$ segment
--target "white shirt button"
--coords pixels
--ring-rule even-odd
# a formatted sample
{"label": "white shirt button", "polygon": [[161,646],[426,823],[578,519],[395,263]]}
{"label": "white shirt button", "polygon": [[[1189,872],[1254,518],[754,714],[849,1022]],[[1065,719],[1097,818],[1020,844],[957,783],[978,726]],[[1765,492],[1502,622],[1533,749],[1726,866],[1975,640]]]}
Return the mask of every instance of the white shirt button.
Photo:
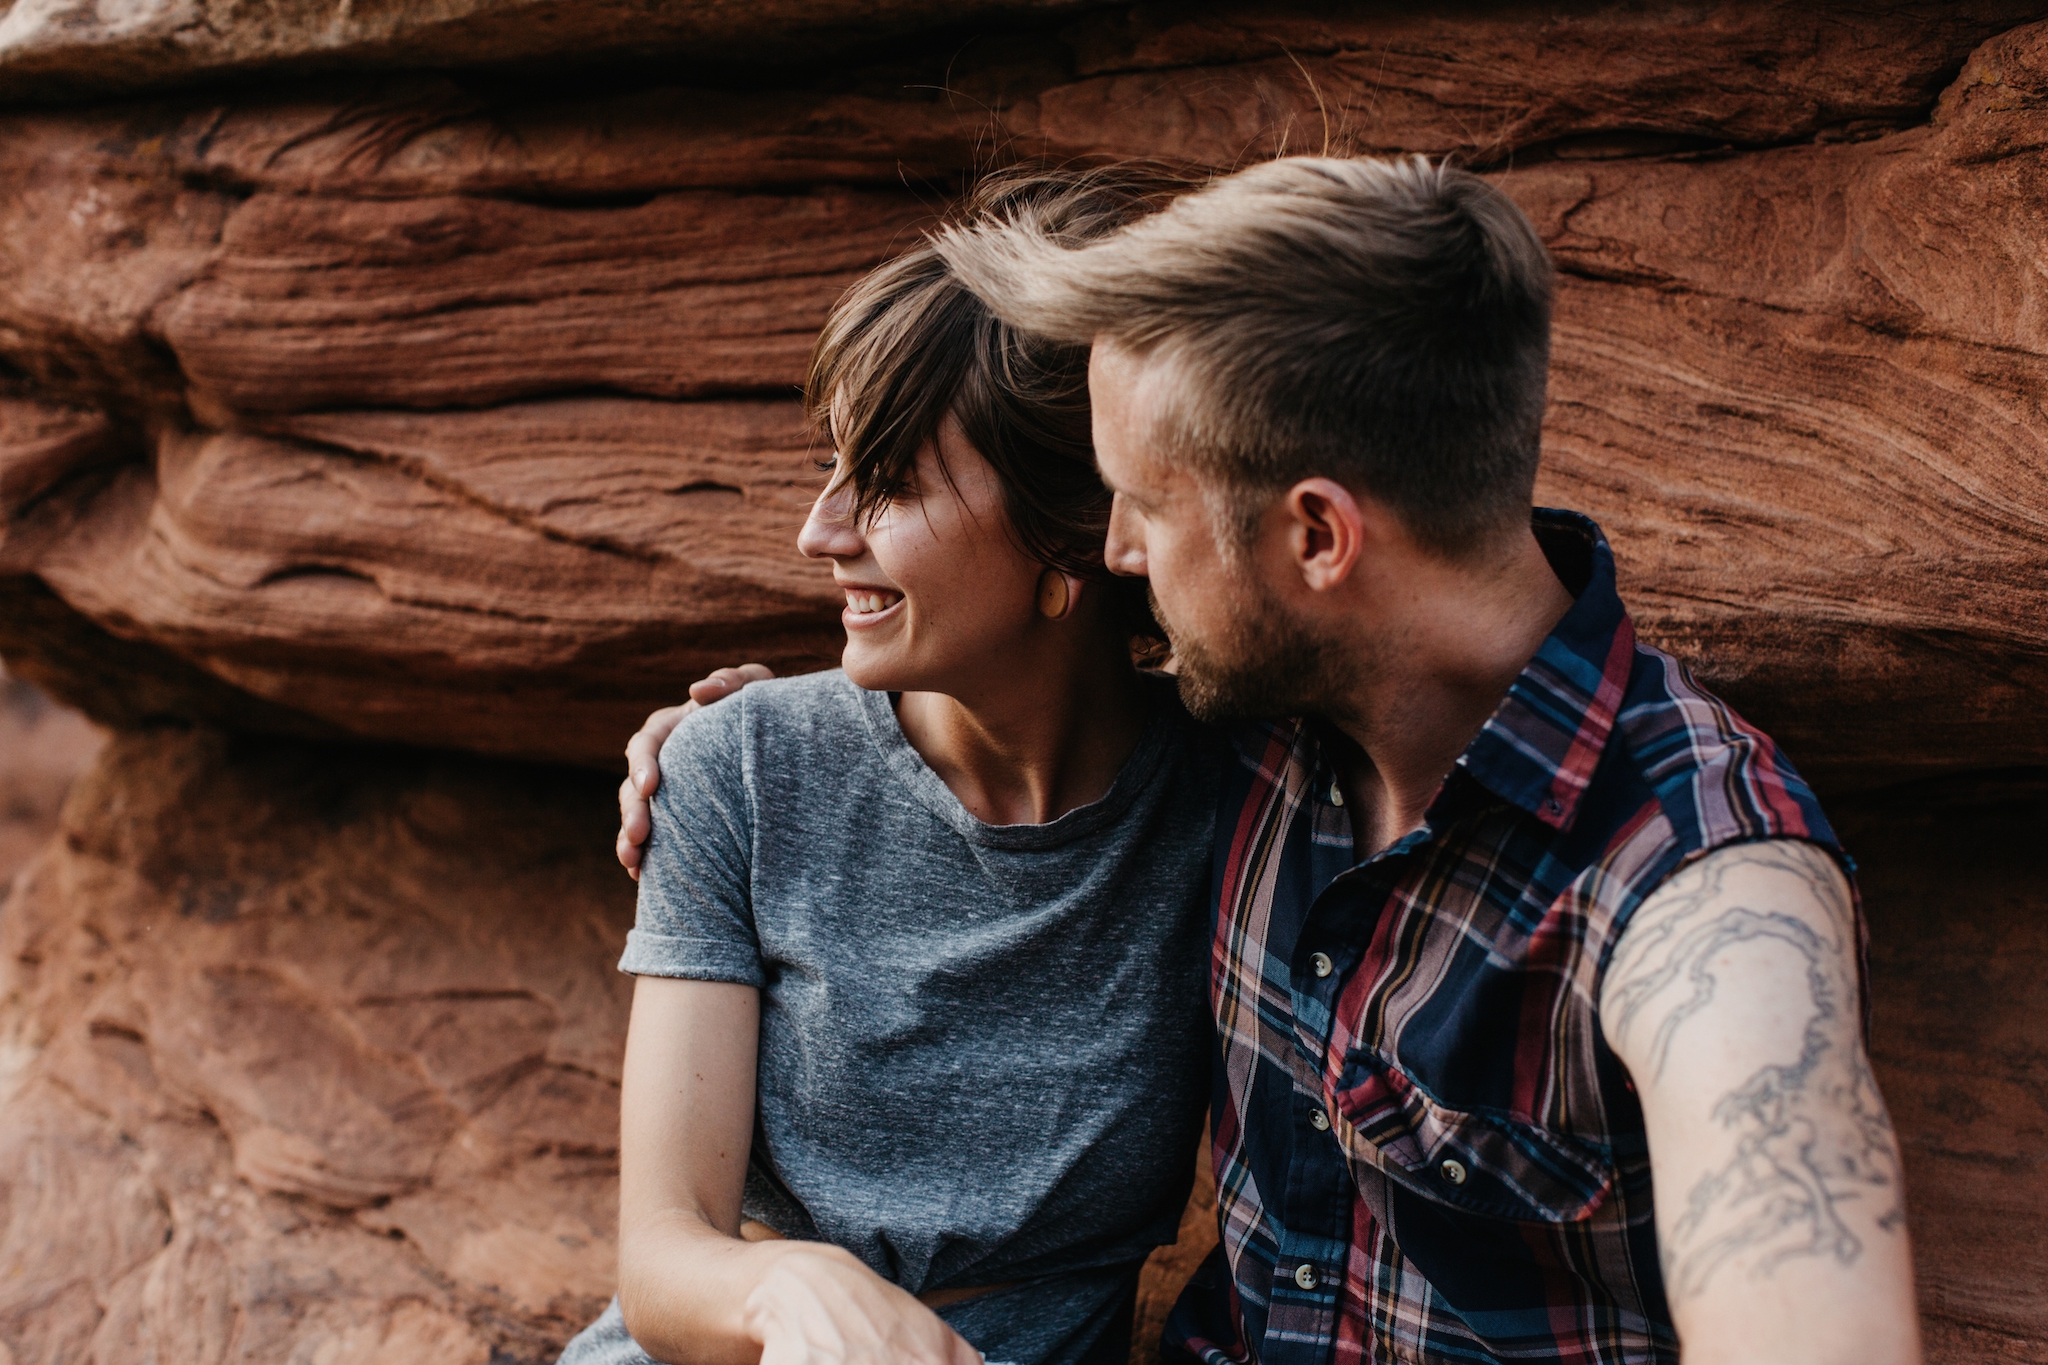
{"label": "white shirt button", "polygon": [[1318,952],[1312,955],[1311,963],[1315,977],[1322,978],[1328,977],[1333,972],[1333,961],[1326,953]]}
{"label": "white shirt button", "polygon": [[1319,1108],[1312,1111],[1309,1117],[1310,1125],[1318,1131],[1329,1131],[1331,1124],[1325,1112]]}
{"label": "white shirt button", "polygon": [[1302,1263],[1294,1273],[1294,1279],[1298,1286],[1305,1290],[1314,1290],[1320,1281],[1315,1267],[1308,1263]]}
{"label": "white shirt button", "polygon": [[1467,1180],[1467,1171],[1464,1165],[1455,1159],[1447,1159],[1441,1163],[1440,1170],[1444,1179],[1454,1186],[1461,1186]]}
{"label": "white shirt button", "polygon": [[1340,787],[1337,781],[1333,780],[1329,789],[1329,799],[1332,806],[1340,807],[1344,806],[1344,798]]}

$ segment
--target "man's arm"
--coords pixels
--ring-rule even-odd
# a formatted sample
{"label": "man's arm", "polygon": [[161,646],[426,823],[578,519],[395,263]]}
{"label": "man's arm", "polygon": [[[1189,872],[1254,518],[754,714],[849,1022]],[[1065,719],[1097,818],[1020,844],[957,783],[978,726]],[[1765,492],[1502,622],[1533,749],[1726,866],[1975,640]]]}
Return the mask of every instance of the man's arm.
{"label": "man's arm", "polygon": [[1921,1358],[1897,1144],[1863,1044],[1856,926],[1849,886],[1834,860],[1808,843],[1772,841],[1720,849],[1680,872],[1642,904],[1618,943],[1600,999],[1605,1036],[1637,1085],[1648,1129],[1661,1263],[1686,1365],[1818,1365],[1915,1365]]}

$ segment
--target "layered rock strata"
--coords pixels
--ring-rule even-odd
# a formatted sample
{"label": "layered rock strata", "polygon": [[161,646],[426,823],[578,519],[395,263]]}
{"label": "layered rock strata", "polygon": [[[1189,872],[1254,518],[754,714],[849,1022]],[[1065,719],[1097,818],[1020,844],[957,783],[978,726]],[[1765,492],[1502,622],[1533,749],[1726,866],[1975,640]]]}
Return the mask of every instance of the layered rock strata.
{"label": "layered rock strata", "polygon": [[[0,171],[21,190],[0,208],[0,358],[16,372],[0,414],[0,572],[41,585],[69,611],[0,612],[0,637],[21,660],[141,644],[182,666],[168,710],[551,760],[609,763],[629,722],[707,666],[745,656],[802,668],[831,658],[833,605],[824,571],[793,556],[811,441],[792,402],[812,330],[851,278],[912,240],[955,176],[992,154],[1147,154],[1202,168],[1301,145],[1458,152],[1493,170],[1538,220],[1564,271],[1545,495],[1599,515],[1615,536],[1644,635],[1677,649],[1835,787],[2048,757],[2039,326],[2034,259],[2048,38],[2026,5],[1977,3],[1859,10],[1725,3],[1685,15],[1594,4],[1562,15],[1507,6],[1449,19],[1261,8],[1104,12],[1035,42],[969,45],[940,94],[890,68],[793,89],[654,88],[533,98],[472,78],[416,77],[0,117]],[[95,699],[52,658],[41,676],[90,705]]]}

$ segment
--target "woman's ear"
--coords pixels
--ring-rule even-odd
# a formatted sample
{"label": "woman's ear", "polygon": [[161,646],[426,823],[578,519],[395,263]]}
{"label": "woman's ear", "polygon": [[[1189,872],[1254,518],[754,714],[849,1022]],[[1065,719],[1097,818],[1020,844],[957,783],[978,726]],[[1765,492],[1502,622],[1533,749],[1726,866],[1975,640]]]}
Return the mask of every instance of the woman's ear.
{"label": "woman's ear", "polygon": [[1061,620],[1071,615],[1078,605],[1085,583],[1077,577],[1048,568],[1041,574],[1038,585],[1037,607],[1040,613],[1049,620]]}

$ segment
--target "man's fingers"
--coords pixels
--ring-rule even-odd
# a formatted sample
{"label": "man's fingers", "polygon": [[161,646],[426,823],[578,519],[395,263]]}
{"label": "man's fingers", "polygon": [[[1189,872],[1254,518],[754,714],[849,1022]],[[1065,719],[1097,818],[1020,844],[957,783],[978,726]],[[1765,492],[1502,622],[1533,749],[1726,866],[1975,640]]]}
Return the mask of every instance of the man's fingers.
{"label": "man's fingers", "polygon": [[757,663],[748,663],[741,666],[720,668],[690,687],[689,694],[694,702],[707,705],[729,696],[751,683],[772,679],[776,675],[767,666]]}
{"label": "man's fingers", "polygon": [[774,676],[772,672],[760,664],[749,664],[736,667],[727,667],[718,669],[689,688],[689,694],[694,702],[707,705],[724,698],[752,683]]}
{"label": "man's fingers", "polygon": [[615,842],[615,850],[618,860],[636,883],[640,878],[640,867],[642,860],[642,852],[639,846],[630,841],[622,831]]}
{"label": "man's fingers", "polygon": [[727,668],[718,670],[709,676],[690,685],[688,691],[692,702],[701,705],[707,705],[722,699],[745,682],[736,669]]}
{"label": "man's fingers", "polygon": [[634,776],[629,776],[619,788],[620,829],[616,844],[621,863],[631,871],[641,862],[639,845],[645,841],[650,824],[648,802],[640,793]]}
{"label": "man's fingers", "polygon": [[640,730],[633,736],[626,747],[629,781],[643,799],[651,796],[659,784],[658,758],[661,747],[683,718],[698,708],[695,701],[678,706],[660,709],[650,714]]}
{"label": "man's fingers", "polygon": [[619,788],[620,828],[615,844],[616,857],[637,883],[643,856],[641,846],[647,839],[651,826],[647,799],[640,790],[638,773],[628,776]]}

